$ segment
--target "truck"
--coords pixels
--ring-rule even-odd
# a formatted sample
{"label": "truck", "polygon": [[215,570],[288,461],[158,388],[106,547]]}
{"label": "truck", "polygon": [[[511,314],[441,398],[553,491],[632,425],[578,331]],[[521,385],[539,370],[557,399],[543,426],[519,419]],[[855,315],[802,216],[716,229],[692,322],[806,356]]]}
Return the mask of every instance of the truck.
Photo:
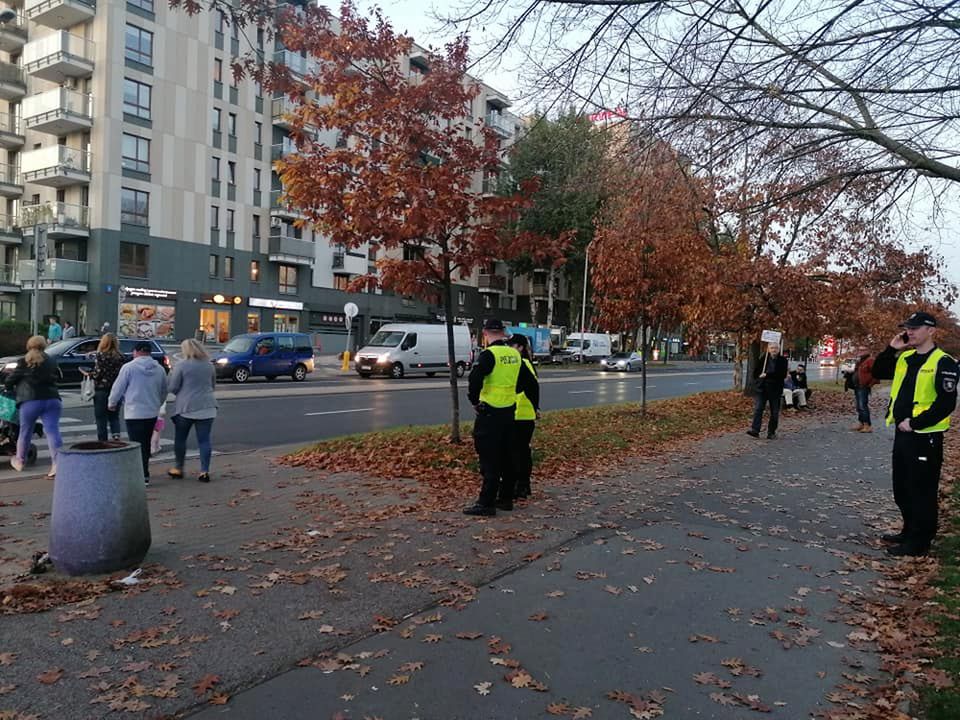
{"label": "truck", "polygon": [[[442,324],[408,323],[391,323],[381,326],[378,331],[356,355],[355,368],[359,375],[366,378],[376,374],[385,375],[398,379],[412,373],[424,373],[430,378],[438,372],[447,373],[449,369],[446,326]],[[458,377],[462,377],[472,364],[472,346],[469,328],[465,325],[454,325],[455,371]]]}
{"label": "truck", "polygon": [[527,337],[530,343],[532,355],[537,362],[549,362],[551,359],[551,333],[550,328],[542,327],[532,327],[520,325],[522,326],[510,326],[508,329],[511,335],[523,335]]}
{"label": "truck", "polygon": [[600,358],[608,357],[612,351],[613,345],[610,335],[605,333],[568,333],[564,354],[568,356],[571,361],[579,361],[582,352],[584,362],[599,362]]}

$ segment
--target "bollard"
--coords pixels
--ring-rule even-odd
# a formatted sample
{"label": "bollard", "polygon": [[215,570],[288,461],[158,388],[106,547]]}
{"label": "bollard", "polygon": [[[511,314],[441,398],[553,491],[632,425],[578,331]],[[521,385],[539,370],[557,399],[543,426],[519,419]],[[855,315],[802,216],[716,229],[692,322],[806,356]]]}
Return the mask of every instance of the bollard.
{"label": "bollard", "polygon": [[344,371],[350,371],[350,361],[351,355],[349,351],[344,351],[342,354],[342,365],[341,369]]}

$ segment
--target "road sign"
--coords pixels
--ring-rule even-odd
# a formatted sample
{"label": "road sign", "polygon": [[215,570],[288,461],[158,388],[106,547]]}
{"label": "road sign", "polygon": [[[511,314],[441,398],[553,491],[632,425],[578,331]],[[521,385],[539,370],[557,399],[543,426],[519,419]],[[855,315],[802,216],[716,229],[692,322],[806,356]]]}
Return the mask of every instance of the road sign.
{"label": "road sign", "polygon": [[347,302],[344,306],[344,312],[347,317],[351,319],[356,316],[359,312],[359,308],[355,303],[351,302]]}

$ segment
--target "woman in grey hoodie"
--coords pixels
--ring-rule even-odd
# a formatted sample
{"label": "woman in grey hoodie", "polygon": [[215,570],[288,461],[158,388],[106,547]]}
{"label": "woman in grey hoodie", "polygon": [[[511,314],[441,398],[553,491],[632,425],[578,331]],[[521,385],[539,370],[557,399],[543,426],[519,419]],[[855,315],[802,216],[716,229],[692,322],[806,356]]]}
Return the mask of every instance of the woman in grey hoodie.
{"label": "woman in grey hoodie", "polygon": [[170,377],[170,392],[175,395],[175,405],[171,417],[175,427],[175,467],[167,471],[171,477],[182,478],[188,437],[191,428],[195,428],[200,457],[200,473],[197,479],[201,482],[210,482],[209,472],[212,450],[211,435],[213,423],[217,415],[217,403],[214,396],[216,376],[214,367],[204,347],[195,339],[186,339],[181,344],[182,359],[175,365]]}
{"label": "woman in grey hoodie", "polygon": [[149,484],[149,464],[151,436],[158,417],[160,408],[167,399],[167,383],[166,370],[151,356],[152,346],[147,342],[138,342],[134,348],[134,359],[122,366],[108,398],[108,410],[115,411],[122,401],[124,408],[124,418],[129,439],[140,444],[142,464],[145,483]]}

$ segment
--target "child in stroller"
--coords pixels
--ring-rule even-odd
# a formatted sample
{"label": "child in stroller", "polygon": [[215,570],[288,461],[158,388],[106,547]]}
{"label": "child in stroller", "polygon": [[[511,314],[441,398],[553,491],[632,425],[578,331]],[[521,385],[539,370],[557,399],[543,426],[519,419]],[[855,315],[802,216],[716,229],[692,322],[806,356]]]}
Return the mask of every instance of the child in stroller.
{"label": "child in stroller", "polygon": [[[19,425],[19,417],[15,401],[15,394],[0,391],[0,456],[15,456],[20,426]],[[31,466],[37,461],[37,446],[31,441],[28,450],[26,460],[26,465]],[[34,434],[38,437],[43,437],[44,433],[42,423],[36,423],[34,427]]]}

